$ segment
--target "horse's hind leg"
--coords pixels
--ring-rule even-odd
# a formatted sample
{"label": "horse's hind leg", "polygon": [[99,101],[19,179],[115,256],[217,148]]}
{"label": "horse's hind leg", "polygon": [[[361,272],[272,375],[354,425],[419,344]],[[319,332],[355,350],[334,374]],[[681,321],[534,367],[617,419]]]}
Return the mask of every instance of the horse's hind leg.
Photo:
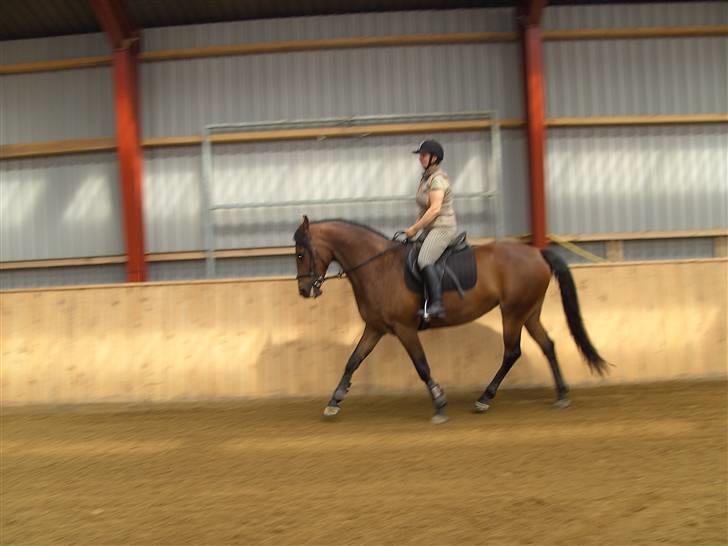
{"label": "horse's hind leg", "polygon": [[475,410],[478,412],[484,412],[489,409],[492,399],[495,398],[498,388],[512,367],[521,355],[520,343],[521,331],[523,327],[523,319],[512,316],[507,311],[503,310],[503,328],[504,354],[501,366],[492,380],[479,399],[475,403]]}
{"label": "horse's hind leg", "polygon": [[432,418],[433,424],[439,424],[447,421],[444,409],[447,403],[447,399],[443,389],[432,379],[429,365],[428,363],[416,329],[405,327],[395,327],[394,332],[406,350],[412,361],[420,378],[426,385],[432,399],[433,405],[435,410],[435,414]]}
{"label": "horse's hind leg", "polygon": [[367,325],[364,332],[357,345],[347,362],[345,369],[340,381],[333,394],[332,397],[324,411],[324,416],[331,417],[337,415],[340,410],[339,404],[345,397],[351,385],[351,379],[354,373],[366,357],[370,354],[381,338],[383,334]]}
{"label": "horse's hind leg", "polygon": [[557,394],[557,399],[553,406],[559,408],[565,408],[569,406],[570,402],[568,398],[568,388],[562,377],[560,368],[555,351],[555,346],[540,321],[540,307],[525,323],[526,328],[531,336],[541,348],[549,363],[555,382]]}

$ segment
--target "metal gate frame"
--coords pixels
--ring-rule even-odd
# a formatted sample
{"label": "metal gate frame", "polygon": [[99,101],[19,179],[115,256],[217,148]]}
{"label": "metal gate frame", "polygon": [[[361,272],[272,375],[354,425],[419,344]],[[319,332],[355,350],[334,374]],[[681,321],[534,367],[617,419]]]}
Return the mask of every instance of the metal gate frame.
{"label": "metal gate frame", "polygon": [[[234,210],[257,209],[298,206],[409,201],[413,199],[411,195],[398,195],[367,197],[248,203],[212,203],[212,189],[214,181],[214,172],[212,148],[212,134],[232,131],[241,132],[254,132],[294,129],[322,129],[334,127],[361,127],[362,133],[330,138],[362,138],[370,135],[366,131],[367,126],[374,125],[477,120],[486,120],[491,122],[486,131],[490,132],[489,151],[488,178],[494,181],[495,190],[457,194],[457,199],[482,199],[495,201],[495,238],[501,238],[504,234],[502,192],[502,153],[500,129],[495,111],[477,111],[473,112],[435,113],[409,115],[359,116],[344,118],[331,118],[240,123],[213,124],[204,126],[202,134],[202,175],[200,179],[200,192],[203,209],[203,221],[206,264],[206,278],[215,277],[215,250],[213,214],[219,210]],[[330,137],[310,137],[322,140]],[[454,132],[470,132],[470,130],[451,131]]]}

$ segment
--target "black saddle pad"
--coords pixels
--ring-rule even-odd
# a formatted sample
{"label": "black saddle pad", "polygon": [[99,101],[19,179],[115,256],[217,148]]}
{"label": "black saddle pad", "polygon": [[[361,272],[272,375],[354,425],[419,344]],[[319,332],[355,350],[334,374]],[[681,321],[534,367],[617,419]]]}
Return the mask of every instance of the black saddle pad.
{"label": "black saddle pad", "polygon": [[[457,291],[457,286],[451,275],[446,271],[446,267],[456,276],[461,288],[465,291],[473,288],[477,281],[477,264],[472,247],[465,242],[465,234],[463,233],[458,238],[454,244],[448,248],[435,265],[437,271],[442,281],[442,291]],[[405,282],[408,289],[414,292],[423,293],[423,283],[417,263],[417,258],[422,242],[414,242],[406,255]]]}

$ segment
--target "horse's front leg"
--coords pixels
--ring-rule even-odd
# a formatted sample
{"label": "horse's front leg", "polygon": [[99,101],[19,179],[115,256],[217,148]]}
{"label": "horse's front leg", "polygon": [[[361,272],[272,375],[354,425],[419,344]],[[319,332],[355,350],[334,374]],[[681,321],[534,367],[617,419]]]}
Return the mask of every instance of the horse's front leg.
{"label": "horse's front leg", "polygon": [[328,417],[332,417],[336,415],[340,412],[340,404],[346,396],[351,385],[351,380],[354,373],[367,356],[370,354],[381,338],[383,333],[367,325],[362,336],[353,352],[347,362],[343,375],[330,400],[324,411],[324,416]]}
{"label": "horse's front leg", "polygon": [[431,421],[435,424],[441,424],[448,420],[444,410],[447,403],[447,399],[443,389],[432,379],[430,369],[416,329],[409,327],[395,327],[394,332],[407,351],[413,363],[420,378],[426,385],[431,397],[435,411]]}

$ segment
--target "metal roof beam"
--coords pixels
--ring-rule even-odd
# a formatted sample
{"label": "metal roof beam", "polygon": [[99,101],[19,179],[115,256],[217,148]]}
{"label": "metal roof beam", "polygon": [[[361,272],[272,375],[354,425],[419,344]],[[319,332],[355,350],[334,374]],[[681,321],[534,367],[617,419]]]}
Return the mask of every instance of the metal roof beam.
{"label": "metal roof beam", "polygon": [[527,26],[536,25],[540,25],[544,9],[546,6],[547,0],[522,0],[522,2],[519,6],[519,17],[522,25]]}
{"label": "metal roof beam", "polygon": [[125,0],[91,0],[91,4],[97,19],[102,27],[110,42],[112,49],[122,49],[130,46],[130,44],[138,41],[139,35],[138,29],[132,18]]}

